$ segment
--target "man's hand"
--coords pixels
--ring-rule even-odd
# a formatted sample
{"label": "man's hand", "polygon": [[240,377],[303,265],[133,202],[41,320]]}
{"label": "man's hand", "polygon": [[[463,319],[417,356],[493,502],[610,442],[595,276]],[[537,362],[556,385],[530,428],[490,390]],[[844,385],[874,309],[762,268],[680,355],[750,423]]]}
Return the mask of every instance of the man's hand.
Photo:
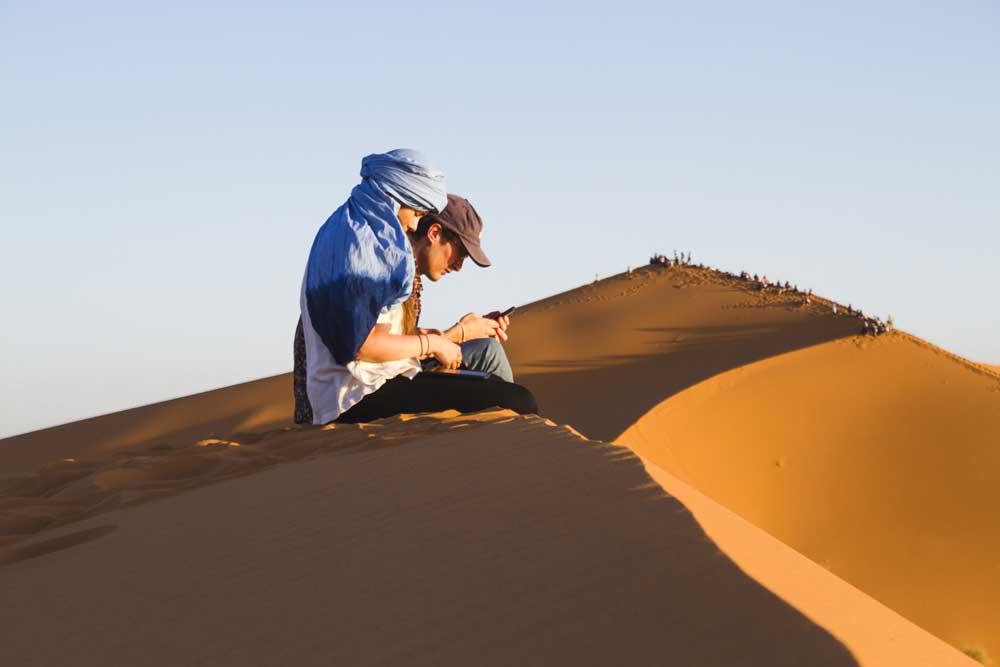
{"label": "man's hand", "polygon": [[428,338],[430,345],[430,352],[438,362],[442,368],[449,369],[457,369],[461,366],[462,360],[462,352],[460,346],[452,342],[445,337],[440,335],[430,335]]}
{"label": "man's hand", "polygon": [[475,313],[468,313],[460,319],[458,324],[448,331],[454,341],[458,335],[457,340],[461,340],[461,331],[464,327],[464,340],[468,341],[477,339],[494,337],[498,338],[503,342],[507,340],[505,331],[498,320],[480,316]]}
{"label": "man's hand", "polygon": [[506,342],[509,337],[507,333],[511,318],[501,315],[500,311],[494,311],[484,316],[498,323],[496,335],[501,342]]}

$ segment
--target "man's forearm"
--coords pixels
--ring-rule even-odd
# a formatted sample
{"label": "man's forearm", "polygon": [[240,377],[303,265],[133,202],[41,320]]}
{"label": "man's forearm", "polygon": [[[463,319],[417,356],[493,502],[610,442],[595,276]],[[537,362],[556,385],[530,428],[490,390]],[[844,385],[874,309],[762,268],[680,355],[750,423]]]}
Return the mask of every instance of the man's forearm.
{"label": "man's forearm", "polygon": [[428,352],[427,336],[401,335],[378,331],[371,333],[357,353],[357,359],[363,361],[381,363],[417,357]]}
{"label": "man's forearm", "polygon": [[460,344],[464,342],[460,323],[455,325],[444,331],[442,335],[446,337],[450,341],[456,344]]}

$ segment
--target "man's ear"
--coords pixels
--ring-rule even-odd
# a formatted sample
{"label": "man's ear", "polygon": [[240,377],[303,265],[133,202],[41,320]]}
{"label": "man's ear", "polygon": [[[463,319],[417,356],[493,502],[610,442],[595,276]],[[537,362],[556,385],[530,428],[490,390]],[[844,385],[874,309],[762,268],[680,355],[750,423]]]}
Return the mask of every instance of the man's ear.
{"label": "man's ear", "polygon": [[436,245],[441,242],[442,234],[442,225],[439,223],[432,223],[427,230],[427,240]]}

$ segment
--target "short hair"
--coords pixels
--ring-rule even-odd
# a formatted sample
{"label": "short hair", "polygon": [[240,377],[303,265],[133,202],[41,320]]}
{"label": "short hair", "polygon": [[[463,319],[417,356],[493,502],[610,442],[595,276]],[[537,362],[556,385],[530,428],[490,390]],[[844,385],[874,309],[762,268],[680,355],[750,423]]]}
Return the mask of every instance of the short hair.
{"label": "short hair", "polygon": [[412,240],[418,240],[427,236],[428,231],[431,225],[435,223],[441,225],[442,236],[445,241],[452,242],[460,240],[458,234],[444,225],[432,215],[425,215],[419,219],[416,231],[412,233]]}

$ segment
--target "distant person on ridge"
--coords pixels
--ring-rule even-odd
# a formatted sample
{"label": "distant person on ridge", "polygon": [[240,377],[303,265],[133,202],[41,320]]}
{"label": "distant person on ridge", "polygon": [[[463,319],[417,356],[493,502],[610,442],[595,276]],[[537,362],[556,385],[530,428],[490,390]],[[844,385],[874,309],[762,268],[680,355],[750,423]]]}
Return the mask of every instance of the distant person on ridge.
{"label": "distant person on ridge", "polygon": [[[454,233],[439,219],[449,201],[443,176],[420,152],[400,149],[363,158],[361,172],[362,182],[353,189],[347,202],[335,211],[317,233],[309,255],[300,295],[301,334],[295,346],[296,367],[294,377],[297,423],[324,424],[333,421],[348,422],[369,421],[398,414],[448,410],[471,412],[493,407],[507,408],[522,414],[537,413],[536,401],[526,388],[497,378],[477,379],[442,373],[422,372],[420,360],[433,358],[443,369],[458,369],[463,363],[462,339],[467,342],[488,337],[506,338],[506,323],[469,314],[447,333],[422,332],[416,329],[416,315],[403,306],[411,303],[417,260],[408,233],[419,234],[422,219],[433,213],[438,218],[424,223],[424,235],[416,243],[425,250],[425,267],[431,280],[460,269],[466,255],[485,260],[477,239],[466,238],[475,223],[462,223]],[[460,343],[452,341],[457,330]]]}

